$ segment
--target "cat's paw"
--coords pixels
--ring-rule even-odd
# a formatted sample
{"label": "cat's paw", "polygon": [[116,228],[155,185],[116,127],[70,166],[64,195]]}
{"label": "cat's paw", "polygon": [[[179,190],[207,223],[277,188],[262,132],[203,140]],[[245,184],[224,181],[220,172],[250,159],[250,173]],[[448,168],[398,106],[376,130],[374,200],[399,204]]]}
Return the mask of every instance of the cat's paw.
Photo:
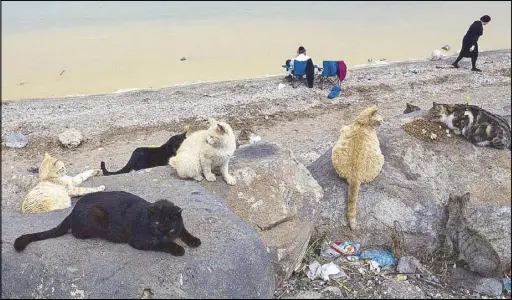
{"label": "cat's paw", "polygon": [[193,237],[184,241],[187,245],[193,248],[198,247],[201,245],[201,240],[199,238]]}
{"label": "cat's paw", "polygon": [[236,184],[236,180],[235,177],[234,177],[230,175],[226,176],[224,177],[226,178],[224,178],[227,184],[230,185],[234,185]]}
{"label": "cat's paw", "polygon": [[185,254],[185,250],[182,246],[175,244],[171,244],[168,249],[171,254],[175,256],[183,256]]}
{"label": "cat's paw", "polygon": [[100,185],[102,186],[98,187],[98,191],[105,191],[105,186],[104,185]]}
{"label": "cat's paw", "polygon": [[101,176],[103,175],[103,171],[100,169],[94,169],[92,175],[95,176]]}
{"label": "cat's paw", "polygon": [[197,176],[192,178],[195,180],[199,182],[201,182],[204,178],[200,175]]}
{"label": "cat's paw", "polygon": [[211,173],[212,174],[205,174],[205,176],[206,180],[211,182],[216,181],[216,177],[215,175]]}

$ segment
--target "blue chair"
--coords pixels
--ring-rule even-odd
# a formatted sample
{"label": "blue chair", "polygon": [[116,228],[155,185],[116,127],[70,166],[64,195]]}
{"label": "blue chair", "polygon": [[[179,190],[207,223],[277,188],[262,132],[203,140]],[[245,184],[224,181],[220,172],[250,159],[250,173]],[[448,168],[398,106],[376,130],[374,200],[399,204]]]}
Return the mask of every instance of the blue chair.
{"label": "blue chair", "polygon": [[291,72],[292,76],[292,80],[291,83],[293,88],[296,88],[302,84],[306,85],[306,73],[307,61],[298,61],[294,60],[293,68],[292,68]]}
{"label": "blue chair", "polygon": [[341,85],[341,81],[339,80],[338,73],[338,62],[336,61],[323,61],[323,68],[318,70],[321,70],[320,85],[320,89],[324,89],[324,84],[329,83],[333,86],[339,86]]}

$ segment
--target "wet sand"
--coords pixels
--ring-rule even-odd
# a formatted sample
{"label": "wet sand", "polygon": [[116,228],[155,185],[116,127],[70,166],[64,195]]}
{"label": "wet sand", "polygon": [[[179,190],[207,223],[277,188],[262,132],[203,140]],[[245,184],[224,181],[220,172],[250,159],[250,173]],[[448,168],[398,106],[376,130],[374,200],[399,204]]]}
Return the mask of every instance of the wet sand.
{"label": "wet sand", "polygon": [[[98,26],[77,26],[62,28],[42,29],[2,34],[2,100],[110,93],[125,89],[140,88],[156,88],[185,83],[253,78],[267,75],[285,73],[281,66],[285,60],[293,56],[298,45],[304,45],[316,63],[321,64],[322,60],[334,60],[343,59],[350,66],[366,63],[369,58],[376,60],[384,58],[388,61],[405,60],[429,56],[433,50],[448,44],[453,48],[448,54],[458,52],[462,37],[471,23],[480,15],[482,4],[464,8],[447,3],[447,8],[440,7],[439,11],[406,11],[398,19],[375,10],[351,19],[340,14],[340,18],[323,20],[322,16],[313,16],[305,21],[293,20],[229,19],[225,21],[201,21],[174,23],[166,21],[136,22]],[[485,50],[510,48],[510,10],[500,11],[500,7],[511,8],[509,3],[487,5],[494,20],[484,28],[484,35],[480,40],[480,48]]]}

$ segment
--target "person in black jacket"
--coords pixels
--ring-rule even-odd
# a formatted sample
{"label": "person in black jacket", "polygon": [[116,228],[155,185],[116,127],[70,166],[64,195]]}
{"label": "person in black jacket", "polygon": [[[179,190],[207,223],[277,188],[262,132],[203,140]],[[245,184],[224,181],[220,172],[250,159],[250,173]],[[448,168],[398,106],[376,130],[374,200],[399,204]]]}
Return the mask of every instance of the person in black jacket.
{"label": "person in black jacket", "polygon": [[481,72],[481,70],[476,67],[476,63],[478,56],[478,40],[481,35],[483,35],[483,26],[488,24],[491,20],[490,16],[485,15],[480,18],[481,19],[476,21],[471,25],[463,39],[462,44],[462,48],[456,61],[452,64],[455,68],[459,68],[458,62],[465,57],[470,57],[472,62],[472,71]]}

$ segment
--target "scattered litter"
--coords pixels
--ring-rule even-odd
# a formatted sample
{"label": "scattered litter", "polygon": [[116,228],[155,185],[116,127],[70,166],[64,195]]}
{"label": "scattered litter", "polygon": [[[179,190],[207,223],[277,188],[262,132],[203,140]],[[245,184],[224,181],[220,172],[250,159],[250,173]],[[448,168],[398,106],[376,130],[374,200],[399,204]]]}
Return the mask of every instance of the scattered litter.
{"label": "scattered litter", "polygon": [[359,257],[357,256],[349,256],[345,257],[346,260],[351,262],[355,262],[359,261]]}
{"label": "scattered litter", "polygon": [[19,132],[13,132],[6,137],[6,141],[5,145],[8,147],[18,148],[22,148],[26,146],[28,143],[28,137]]}
{"label": "scattered litter", "polygon": [[154,144],[152,144],[147,147],[151,148],[157,148],[158,146]]}
{"label": "scattered litter", "polygon": [[309,264],[308,268],[309,268],[306,274],[310,280],[314,280],[319,278],[325,281],[330,281],[330,275],[337,275],[332,277],[335,278],[343,277],[347,276],[337,265],[332,262],[322,265],[316,261],[314,261]]}
{"label": "scattered litter", "polygon": [[390,251],[382,250],[366,250],[361,253],[360,259],[371,260],[372,260],[378,263],[381,267],[385,267],[394,263],[395,263],[395,259],[394,259],[392,254]]}
{"label": "scattered litter", "polygon": [[396,277],[397,280],[399,281],[403,281],[407,280],[407,276],[406,275],[398,274]]}
{"label": "scattered litter", "polygon": [[444,46],[440,49],[447,51],[449,51],[451,48],[448,44]]}
{"label": "scattered litter", "polygon": [[379,263],[373,260],[370,260],[369,263],[370,267],[370,271],[374,272],[374,273],[378,274],[380,271]]}
{"label": "scattered litter", "polygon": [[340,94],[341,90],[341,87],[337,86],[336,84],[332,89],[330,93],[328,94],[328,98],[331,99],[335,98],[336,97]]}
{"label": "scattered litter", "polygon": [[286,85],[282,83],[279,83],[278,87],[278,91],[279,90],[283,89]]}
{"label": "scattered litter", "polygon": [[144,288],[142,294],[141,299],[150,299],[154,294],[150,288]]}
{"label": "scattered litter", "polygon": [[511,292],[511,278],[505,278],[503,280],[504,288],[508,294],[509,293]]}
{"label": "scattered litter", "polygon": [[348,242],[343,242],[338,240],[333,242],[329,243],[329,248],[328,248],[322,252],[322,256],[327,257],[334,256],[332,257],[337,257],[341,255],[356,256],[360,255],[360,243],[350,241]]}
{"label": "scattered litter", "polygon": [[437,134],[433,133],[431,133],[430,138],[430,139],[435,140],[437,139]]}

